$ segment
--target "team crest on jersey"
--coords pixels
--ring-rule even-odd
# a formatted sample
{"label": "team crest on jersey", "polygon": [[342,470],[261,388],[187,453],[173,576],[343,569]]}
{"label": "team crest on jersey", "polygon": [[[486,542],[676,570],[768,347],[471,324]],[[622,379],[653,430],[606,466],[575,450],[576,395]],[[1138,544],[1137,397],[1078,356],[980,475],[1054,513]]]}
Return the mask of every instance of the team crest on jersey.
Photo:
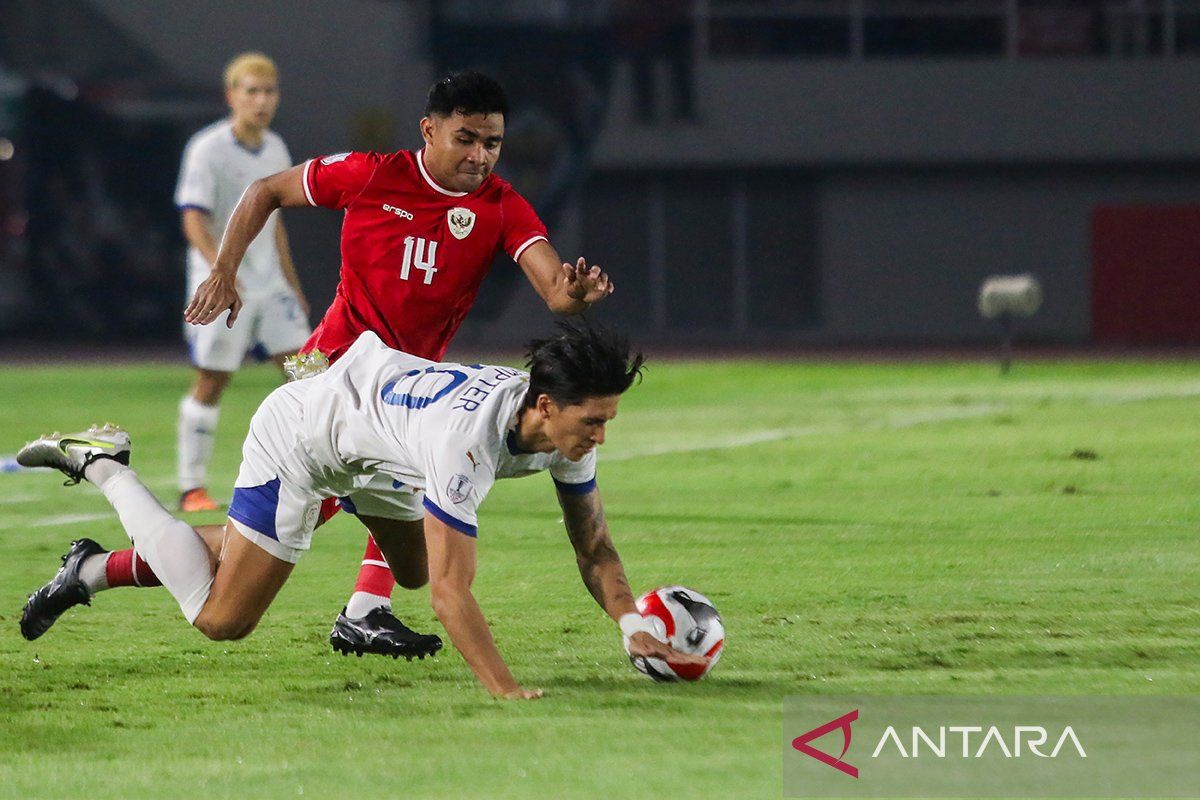
{"label": "team crest on jersey", "polygon": [[321,163],[326,166],[345,160],[352,153],[348,152],[345,152],[337,154],[331,155],[321,159]]}
{"label": "team crest on jersey", "polygon": [[304,517],[304,529],[309,530],[314,529],[318,521],[321,506],[319,504],[310,506],[305,510]]}
{"label": "team crest on jersey", "polygon": [[467,500],[473,489],[473,484],[469,477],[464,474],[459,473],[454,475],[447,486],[447,495],[454,504],[459,504]]}
{"label": "team crest on jersey", "polygon": [[461,240],[467,237],[471,232],[476,220],[476,216],[474,212],[469,209],[461,207],[456,207],[448,210],[448,222],[451,233],[457,239]]}

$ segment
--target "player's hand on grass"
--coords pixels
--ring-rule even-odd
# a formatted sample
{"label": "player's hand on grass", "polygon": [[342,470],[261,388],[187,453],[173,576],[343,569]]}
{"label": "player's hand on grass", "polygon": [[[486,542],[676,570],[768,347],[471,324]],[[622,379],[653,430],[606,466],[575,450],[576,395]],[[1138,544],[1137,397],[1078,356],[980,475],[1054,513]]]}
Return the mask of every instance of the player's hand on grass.
{"label": "player's hand on grass", "polygon": [[600,301],[612,293],[614,289],[614,285],[607,275],[598,265],[588,266],[584,258],[580,257],[574,266],[564,262],[562,266],[566,283],[566,292],[570,298],[590,304]]}
{"label": "player's hand on grass", "polygon": [[645,657],[659,659],[673,665],[703,665],[708,663],[709,659],[704,656],[684,653],[657,639],[648,632],[639,632],[633,634],[629,639],[627,649],[630,657]]}
{"label": "player's hand on grass", "polygon": [[186,323],[197,325],[206,325],[211,323],[222,313],[228,309],[230,313],[227,320],[227,327],[232,328],[243,304],[238,291],[236,276],[226,272],[213,270],[208,278],[200,284],[184,313]]}

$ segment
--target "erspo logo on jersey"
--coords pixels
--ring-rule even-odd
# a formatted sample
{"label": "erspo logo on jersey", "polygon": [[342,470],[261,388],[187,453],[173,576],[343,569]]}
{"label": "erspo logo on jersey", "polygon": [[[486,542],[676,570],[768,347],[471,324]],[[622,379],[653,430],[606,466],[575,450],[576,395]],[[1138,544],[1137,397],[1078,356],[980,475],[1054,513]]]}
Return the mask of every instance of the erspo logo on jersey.
{"label": "erspo logo on jersey", "polygon": [[382,205],[382,210],[408,220],[414,220],[414,215],[410,212],[404,209],[390,205],[386,203]]}
{"label": "erspo logo on jersey", "polygon": [[342,161],[350,156],[352,152],[344,152],[325,157],[321,159],[321,164],[327,166]]}

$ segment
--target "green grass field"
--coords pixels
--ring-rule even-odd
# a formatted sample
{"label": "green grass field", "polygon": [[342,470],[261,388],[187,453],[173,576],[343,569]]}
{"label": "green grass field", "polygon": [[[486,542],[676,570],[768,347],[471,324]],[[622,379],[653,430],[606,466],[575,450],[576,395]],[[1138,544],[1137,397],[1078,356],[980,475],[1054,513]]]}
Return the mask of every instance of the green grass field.
{"label": "green grass field", "polygon": [[[519,681],[547,691],[540,702],[490,701],[453,649],[425,663],[336,657],[325,642],[329,627],[351,588],[364,539],[357,522],[343,513],[322,531],[256,633],[241,643],[211,643],[187,626],[166,591],[125,589],[101,594],[33,644],[21,639],[16,624],[25,596],[52,574],[70,539],[86,534],[113,548],[127,543],[114,515],[93,486],[63,488],[57,473],[0,474],[0,797],[410,797],[473,798],[779,797],[781,790],[781,704],[795,694],[1200,694],[1200,630],[1197,454],[1200,450],[1200,365],[1185,362],[1020,364],[1003,380],[992,363],[810,364],[652,362],[645,383],[628,394],[602,453],[599,479],[613,532],[635,591],[678,581],[710,595],[729,629],[724,658],[709,678],[696,685],[654,685],[628,666],[615,629],[581,586],[546,475],[500,483],[482,509],[476,594]],[[174,502],[174,410],[188,375],[183,368],[7,367],[0,375],[0,453],[12,453],[36,434],[112,419],[133,432],[135,467],[164,501]],[[212,486],[227,499],[248,417],[276,380],[271,370],[240,373],[224,405]],[[419,629],[439,630],[424,592],[397,593],[397,612]]]}

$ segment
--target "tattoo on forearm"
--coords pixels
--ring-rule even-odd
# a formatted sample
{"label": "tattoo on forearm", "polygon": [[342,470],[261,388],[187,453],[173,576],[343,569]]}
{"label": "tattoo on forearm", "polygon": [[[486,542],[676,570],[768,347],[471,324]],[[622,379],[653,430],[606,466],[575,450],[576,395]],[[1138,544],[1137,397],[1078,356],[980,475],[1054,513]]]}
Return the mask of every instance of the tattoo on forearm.
{"label": "tattoo on forearm", "polygon": [[598,493],[591,492],[583,496],[562,495],[561,500],[565,523],[572,543],[575,547],[579,569],[585,586],[598,603],[607,610],[611,601],[621,597],[633,597],[618,554],[609,536]]}
{"label": "tattoo on forearm", "polygon": [[593,491],[583,495],[560,495],[561,504],[564,514],[564,520],[572,543],[578,547],[580,543],[586,543],[602,531],[606,534],[607,528],[602,506],[597,496],[597,492]]}

